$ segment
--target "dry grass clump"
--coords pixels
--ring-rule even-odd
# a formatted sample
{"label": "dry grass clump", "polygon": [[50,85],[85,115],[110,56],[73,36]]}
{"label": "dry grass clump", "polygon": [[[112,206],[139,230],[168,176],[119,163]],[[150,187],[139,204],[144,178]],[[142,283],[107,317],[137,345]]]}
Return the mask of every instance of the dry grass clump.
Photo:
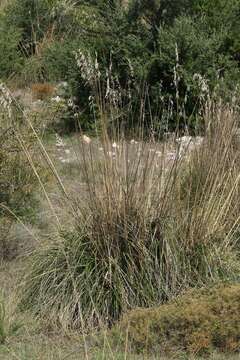
{"label": "dry grass clump", "polygon": [[[24,304],[36,312],[61,322],[64,325],[92,327],[102,324],[109,324],[118,319],[122,312],[137,305],[146,306],[162,300],[166,297],[165,290],[165,281],[161,273],[166,264],[161,261],[161,256],[165,259],[166,248],[162,236],[162,231],[165,215],[168,207],[163,205],[166,187],[163,183],[162,176],[163,169],[156,171],[154,160],[155,155],[150,153],[141,145],[130,157],[130,145],[125,142],[119,145],[115,161],[110,154],[111,144],[106,138],[102,143],[103,149],[102,159],[96,162],[96,149],[90,147],[82,146],[82,158],[80,162],[84,179],[86,180],[84,202],[79,197],[71,201],[73,223],[70,230],[61,229],[49,243],[33,255],[30,273],[28,274],[24,291]],[[168,254],[174,265],[174,255],[170,247]]]}
{"label": "dry grass clump", "polygon": [[240,284],[235,284],[231,285],[223,284],[222,285],[208,289],[188,291],[185,295],[168,304],[149,309],[136,309],[125,315],[117,327],[112,330],[112,335],[118,342],[120,337],[125,342],[127,332],[129,349],[140,352],[145,351],[153,353],[168,353],[172,354],[178,350],[182,350],[192,354],[199,355],[210,352],[214,350],[231,353],[240,351],[240,323],[239,319],[240,303]]}
{"label": "dry grass clump", "polygon": [[185,263],[191,273],[188,278],[193,280],[191,285],[201,284],[203,278],[225,277],[226,273],[220,274],[224,267],[232,266],[233,272],[236,272],[239,265],[238,254],[234,251],[238,248],[239,214],[239,171],[240,167],[239,150],[240,143],[237,135],[238,123],[238,115],[228,107],[211,104],[205,113],[206,127],[206,133],[202,146],[195,148],[191,153],[187,160],[180,169],[174,190],[175,198],[175,206],[172,211],[168,237],[173,237],[174,242],[181,244],[186,256]]}
{"label": "dry grass clump", "polygon": [[211,106],[206,113],[206,135],[202,145],[193,149],[190,155],[184,158],[181,149],[169,160],[165,144],[143,141],[134,146],[120,138],[113,144],[106,133],[98,139],[101,145],[101,157],[98,149],[90,144],[80,144],[79,164],[84,180],[84,193],[65,200],[66,208],[72,220],[71,224],[59,225],[56,231],[42,247],[38,248],[31,258],[23,292],[22,305],[51,322],[66,327],[76,327],[89,328],[113,323],[126,311],[135,307],[147,307],[156,305],[172,298],[190,286],[199,286],[224,279],[237,279],[239,272],[237,234],[239,227],[239,162],[235,151],[238,146],[235,137],[237,126],[237,114],[228,107],[217,107]]}
{"label": "dry grass clump", "polygon": [[54,94],[55,89],[54,86],[48,83],[36,83],[32,85],[31,84],[31,88],[33,95],[33,97],[38,100],[42,100],[46,99],[50,97]]}

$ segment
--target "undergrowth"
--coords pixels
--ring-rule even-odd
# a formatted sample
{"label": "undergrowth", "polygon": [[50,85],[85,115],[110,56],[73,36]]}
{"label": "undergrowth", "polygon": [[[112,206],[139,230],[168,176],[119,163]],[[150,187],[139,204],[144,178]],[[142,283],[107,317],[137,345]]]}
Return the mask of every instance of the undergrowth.
{"label": "undergrowth", "polygon": [[240,349],[240,326],[238,314],[240,309],[240,288],[239,284],[223,284],[219,286],[201,290],[190,290],[183,296],[168,304],[149,309],[136,309],[124,316],[119,325],[111,331],[111,336],[114,342],[122,342],[125,347],[126,333],[128,334],[128,342],[129,350],[154,354],[173,354],[179,349],[195,355],[206,355],[216,351],[230,353],[238,353]]}
{"label": "undergrowth", "polygon": [[38,181],[27,157],[26,152],[30,155],[32,164],[36,166],[38,170],[42,169],[42,177],[45,178],[45,171],[41,165],[39,153],[36,152],[35,140],[33,135],[28,126],[25,125],[23,114],[15,105],[8,90],[0,83],[0,177],[0,259],[9,260],[15,257],[18,253],[19,243],[11,239],[10,233],[12,225],[18,220],[23,221],[31,221],[36,217],[35,213],[37,202],[34,191],[38,189]]}

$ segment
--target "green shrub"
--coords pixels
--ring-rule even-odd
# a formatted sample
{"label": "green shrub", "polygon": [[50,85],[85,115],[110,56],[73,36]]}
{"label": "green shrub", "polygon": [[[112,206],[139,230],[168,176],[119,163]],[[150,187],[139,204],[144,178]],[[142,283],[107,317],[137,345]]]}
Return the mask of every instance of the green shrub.
{"label": "green shrub", "polygon": [[[208,0],[198,0],[193,3],[189,0],[173,1],[133,1],[125,8],[117,1],[112,2],[110,6],[104,2],[89,2],[73,3],[69,1],[51,1],[43,0],[36,2],[22,1],[12,1],[4,10],[2,21],[6,29],[12,28],[11,35],[16,50],[16,40],[19,48],[26,56],[37,55],[42,63],[33,60],[32,65],[36,64],[36,71],[30,72],[40,77],[33,81],[58,79],[72,81],[74,95],[78,97],[82,109],[81,101],[83,93],[90,93],[77,73],[72,52],[78,48],[93,55],[97,52],[100,64],[105,72],[111,64],[113,78],[117,79],[123,90],[127,90],[129,82],[134,74],[134,83],[131,84],[133,107],[138,109],[140,101],[139,96],[144,82],[147,81],[147,91],[149,98],[145,105],[145,116],[149,123],[152,119],[156,124],[163,121],[163,105],[160,98],[164,98],[164,102],[173,101],[175,109],[170,123],[174,129],[185,110],[185,119],[181,119],[184,127],[189,115],[196,114],[201,90],[193,81],[193,74],[200,74],[208,83],[210,89],[214,88],[217,82],[225,92],[237,84],[239,77],[238,65],[239,59],[238,13],[240,5],[235,1],[218,0],[213,7]],[[174,67],[176,67],[176,44],[179,52],[178,81],[179,100],[175,99],[176,87],[174,76]],[[134,114],[131,108],[128,121]],[[22,62],[18,52],[15,58]],[[184,104],[185,109],[178,107]],[[151,104],[151,112],[149,108],[149,100]],[[6,69],[7,75],[11,68]],[[3,39],[5,44],[10,42]],[[80,86],[76,86],[79,80]],[[106,86],[107,77],[104,81]]]}
{"label": "green shrub", "polygon": [[19,88],[23,88],[28,86],[33,83],[42,82],[46,80],[45,71],[44,66],[43,68],[42,60],[41,56],[39,56],[35,55],[28,58],[25,58],[22,69],[16,77],[16,82]]}
{"label": "green shrub", "polygon": [[70,41],[68,39],[64,41],[56,41],[54,42],[44,49],[42,59],[42,63],[44,67],[47,78],[53,81],[60,81],[69,80],[73,77],[76,72],[77,67],[76,64],[74,54],[73,52],[79,47],[79,41]]}
{"label": "green shrub", "polygon": [[14,72],[18,73],[20,71],[23,64],[23,56],[18,46],[21,36],[21,31],[13,27],[7,27],[3,20],[3,17],[0,13],[0,51],[1,55],[0,62],[0,78],[7,78]]}
{"label": "green shrub", "polygon": [[198,114],[203,102],[216,90],[216,86],[219,85],[222,98],[227,98],[227,94],[234,90],[233,87],[237,87],[239,79],[239,72],[237,63],[233,61],[230,55],[222,51],[228,31],[228,27],[223,25],[221,29],[217,32],[213,32],[205,19],[199,19],[183,16],[176,19],[170,27],[162,26],[159,33],[158,44],[158,49],[153,55],[149,66],[148,81],[150,89],[150,94],[153,108],[153,112],[161,112],[161,107],[159,110],[159,84],[161,84],[160,90],[165,102],[169,99],[173,104],[173,114],[168,125],[170,129],[177,126],[181,128],[195,128],[195,124],[191,119]]}
{"label": "green shrub", "polygon": [[75,58],[75,52],[82,46],[80,41],[74,39],[71,41],[67,40],[63,41],[56,41],[53,43],[43,51],[42,64],[47,78],[57,82],[62,80],[66,81],[66,85],[61,93],[60,95],[65,103],[65,111],[62,112],[62,115],[58,122],[58,126],[54,128],[60,133],[68,133],[76,130],[80,126],[82,130],[92,130],[95,126],[91,116],[92,112],[89,103],[89,98],[92,93],[90,86],[84,80]]}
{"label": "green shrub", "polygon": [[[5,29],[14,29],[3,37],[4,52],[2,72],[4,76],[10,75],[13,70],[17,72],[21,69],[23,54],[27,57],[22,74],[26,84],[41,81],[65,81],[69,82],[70,96],[75,97],[75,104],[82,114],[81,125],[84,130],[93,129],[94,125],[90,118],[91,110],[88,99],[96,94],[91,91],[76,66],[73,51],[80,49],[84,54],[89,53],[94,58],[96,53],[102,75],[102,98],[105,95],[109,79],[109,69],[111,69],[111,82],[115,82],[115,87],[121,91],[121,99],[122,113],[126,114],[122,122],[130,128],[139,121],[139,108],[144,119],[146,128],[150,127],[156,132],[189,127],[192,131],[199,118],[199,112],[203,98],[217,90],[228,101],[239,82],[239,27],[238,20],[239,4],[234,0],[219,0],[213,5],[207,0],[198,0],[193,3],[189,0],[173,1],[131,1],[128,6],[124,6],[118,1],[111,2],[111,6],[103,2],[81,2],[41,0],[37,2],[19,1],[14,0],[5,8],[1,21]],[[70,120],[68,126],[63,118],[63,129],[68,128],[72,130],[76,128],[73,115],[69,109],[67,116]],[[11,62],[13,58],[17,59],[15,63]]]}
{"label": "green shrub", "polygon": [[14,26],[22,31],[21,36],[20,42],[22,49],[27,56],[34,54],[37,49],[38,44],[52,25],[51,20],[51,2],[46,0],[33,1],[24,0],[20,2],[15,0],[8,3],[10,4],[5,8],[4,16],[5,14],[5,21],[8,26]]}

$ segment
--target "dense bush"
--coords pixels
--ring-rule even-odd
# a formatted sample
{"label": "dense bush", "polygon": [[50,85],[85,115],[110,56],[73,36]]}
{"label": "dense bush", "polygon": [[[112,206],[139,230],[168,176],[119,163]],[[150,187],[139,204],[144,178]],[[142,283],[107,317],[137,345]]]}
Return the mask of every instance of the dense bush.
{"label": "dense bush", "polygon": [[211,288],[207,290],[190,291],[175,301],[165,305],[150,309],[137,309],[125,315],[119,326],[112,331],[112,335],[118,343],[122,336],[123,344],[128,335],[129,348],[135,351],[142,352],[173,354],[180,350],[196,355],[205,355],[215,350],[230,353],[238,352],[240,347],[240,336],[239,338],[240,326],[239,321],[236,315],[240,310],[240,287],[238,284],[234,285],[223,284],[219,286]]}
{"label": "dense bush", "polygon": [[[183,127],[189,125],[191,120],[191,116],[197,113],[202,102],[204,102],[209,94],[215,91],[218,84],[220,84],[222,97],[227,96],[227,92],[237,86],[236,79],[240,78],[237,65],[231,58],[229,54],[224,54],[221,50],[225,40],[227,32],[227,28],[223,28],[217,33],[212,32],[207,22],[203,19],[198,20],[183,16],[176,19],[170,28],[165,26],[160,29],[158,41],[158,49],[152,57],[148,75],[148,82],[152,91],[161,84],[162,94],[166,99],[172,99],[175,116],[172,117],[173,127],[176,126],[176,122],[181,122]],[[153,113],[157,108],[158,92],[153,92],[152,99],[153,105]],[[230,85],[229,79],[232,79],[233,86]]]}
{"label": "dense bush", "polygon": [[73,14],[73,8],[70,1],[58,1],[54,0],[50,1],[46,0],[32,1],[24,0],[22,1],[11,1],[5,9],[5,21],[10,27],[14,26],[17,29],[21,29],[22,33],[20,41],[20,45],[26,56],[30,56],[41,50],[41,44],[44,39],[50,39],[54,36],[58,36],[66,31],[71,35],[71,29],[74,25]]}
{"label": "dense bush", "polygon": [[23,57],[21,52],[19,49],[18,45],[21,38],[21,31],[11,27],[7,27],[4,23],[0,13],[0,51],[1,55],[0,62],[0,78],[7,78],[14,73],[18,73],[20,71],[23,64]]}
{"label": "dense bush", "polygon": [[[199,74],[207,85],[210,92],[217,88],[228,100],[228,92],[233,90],[239,82],[239,53],[240,45],[238,16],[240,4],[236,1],[219,0],[213,4],[207,0],[199,0],[193,3],[188,0],[176,1],[160,0],[143,1],[130,0],[124,7],[120,1],[105,2],[85,1],[74,3],[70,1],[52,1],[42,0],[37,2],[13,1],[5,9],[0,21],[1,26],[5,28],[11,27],[11,33],[2,37],[2,43],[7,44],[1,53],[6,53],[2,70],[3,75],[10,75],[11,69],[9,60],[15,57],[14,70],[18,71],[24,53],[28,57],[34,54],[35,61],[27,60],[24,72],[35,76],[34,81],[69,81],[71,90],[70,94],[75,97],[76,106],[81,110],[83,128],[94,126],[89,120],[90,106],[87,100],[91,92],[76,66],[73,52],[79,49],[85,54],[90,53],[93,59],[97,52],[99,65],[104,73],[111,68],[111,76],[117,83],[123,94],[131,90],[131,107],[126,98],[122,103],[123,111],[128,113],[128,124],[140,117],[136,110],[143,107],[146,124],[155,128],[170,129],[180,126],[184,127],[195,122],[202,96],[202,87],[194,81],[194,75]],[[171,103],[171,114],[166,121],[165,110]],[[107,77],[102,77],[105,90],[107,85]],[[6,42],[6,36],[11,40]],[[29,73],[29,63],[32,69]]]}

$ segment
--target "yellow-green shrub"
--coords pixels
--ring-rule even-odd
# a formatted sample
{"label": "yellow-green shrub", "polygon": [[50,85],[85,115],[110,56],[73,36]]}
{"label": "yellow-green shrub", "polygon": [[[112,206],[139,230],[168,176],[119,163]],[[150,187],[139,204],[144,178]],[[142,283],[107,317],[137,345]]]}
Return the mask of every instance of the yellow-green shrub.
{"label": "yellow-green shrub", "polygon": [[181,297],[170,303],[158,307],[146,309],[136,309],[125,315],[120,323],[112,332],[114,337],[119,336],[126,340],[126,331],[128,334],[129,343],[131,348],[138,351],[165,352],[169,353],[179,350],[186,350],[190,353],[203,353],[215,349],[226,352],[235,352],[240,350],[240,284],[229,285],[223,284],[222,285],[208,289],[189,291]]}

